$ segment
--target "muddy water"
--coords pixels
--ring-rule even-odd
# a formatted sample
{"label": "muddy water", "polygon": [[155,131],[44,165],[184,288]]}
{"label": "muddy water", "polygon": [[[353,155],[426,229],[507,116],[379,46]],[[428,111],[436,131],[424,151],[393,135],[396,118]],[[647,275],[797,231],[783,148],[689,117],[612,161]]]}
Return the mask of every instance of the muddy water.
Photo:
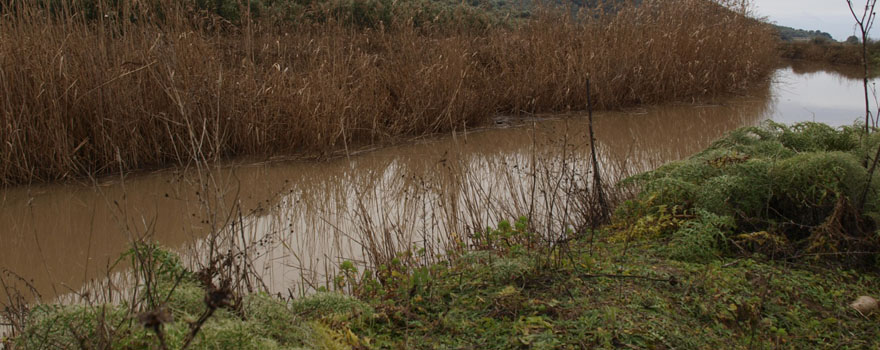
{"label": "muddy water", "polygon": [[[569,191],[586,182],[588,145],[585,118],[577,114],[529,119],[499,119],[499,127],[419,140],[403,145],[320,162],[288,161],[228,165],[219,170],[187,169],[135,175],[93,183],[20,187],[0,191],[0,274],[6,283],[23,286],[21,279],[34,287],[44,300],[81,288],[84,281],[105,276],[107,270],[132,239],[146,236],[187,254],[198,254],[198,245],[209,232],[228,231],[230,222],[237,221],[236,236],[260,246],[255,258],[268,286],[275,291],[313,289],[340,260],[360,260],[387,255],[401,247],[424,246],[428,256],[442,252],[449,238],[470,230],[528,213],[550,232],[562,230],[576,220],[576,204]],[[859,82],[842,73],[799,67],[780,69],[773,84],[748,95],[701,105],[670,105],[596,114],[596,130],[602,169],[607,179],[618,179],[697,152],[729,130],[771,119],[784,122],[815,120],[838,125],[849,124],[860,115]]]}
{"label": "muddy water", "polygon": [[[851,125],[858,120],[864,122],[865,111],[864,106],[864,92],[861,78],[862,74],[858,67],[837,67],[832,71],[828,71],[826,66],[806,63],[799,63],[777,72],[774,88],[774,96],[773,111],[770,118],[781,123],[792,123],[804,121],[814,121],[821,122],[834,126]],[[876,78],[870,82],[871,86],[875,86]]]}

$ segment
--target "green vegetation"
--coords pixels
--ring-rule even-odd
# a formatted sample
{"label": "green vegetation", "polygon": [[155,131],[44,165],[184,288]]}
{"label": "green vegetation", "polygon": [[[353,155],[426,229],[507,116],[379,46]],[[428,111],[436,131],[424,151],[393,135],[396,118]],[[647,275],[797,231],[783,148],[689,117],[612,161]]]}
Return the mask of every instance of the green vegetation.
{"label": "green vegetation", "polygon": [[[690,232],[693,224],[683,224],[679,217],[697,218],[702,232],[715,232],[718,239],[704,245],[714,256],[735,248],[746,251],[758,251],[778,257],[836,257],[859,260],[866,264],[874,264],[875,254],[855,255],[849,253],[865,251],[874,252],[879,246],[877,233],[879,180],[873,179],[870,188],[866,188],[868,172],[862,163],[880,141],[875,133],[865,141],[860,127],[847,127],[836,130],[824,124],[804,123],[789,127],[772,123],[767,126],[743,128],[716,142],[706,150],[685,161],[673,163],[627,180],[642,186],[644,190],[637,200],[628,203],[619,210],[618,218],[627,223],[650,217],[666,224],[661,231],[695,244]],[[645,231],[641,226],[628,224],[635,235]]]}
{"label": "green vegetation", "polygon": [[[391,349],[476,348],[499,349],[616,348],[623,347],[703,349],[710,347],[727,349],[832,347],[851,350],[876,345],[876,314],[866,318],[846,306],[857,295],[876,293],[880,285],[878,278],[850,270],[833,270],[771,261],[759,255],[701,263],[670,257],[665,240],[631,242],[625,254],[626,243],[600,242],[591,250],[587,241],[577,241],[565,250],[556,249],[472,251],[440,264],[417,270],[395,269],[380,271],[381,278],[356,279],[357,286],[376,285],[376,289],[367,288],[355,298],[327,292],[288,302],[259,293],[244,297],[238,309],[219,311],[206,323],[190,348],[195,349]],[[146,348],[157,343],[155,334],[125,315],[125,307],[41,306],[33,310],[27,332],[8,343],[11,349],[32,349],[49,343],[60,348],[97,348],[102,341],[112,341],[113,348]],[[164,324],[163,333],[169,348],[178,349],[198,311],[204,293],[191,281],[180,286],[170,299],[174,321]]]}
{"label": "green vegetation", "polygon": [[[855,43],[847,42],[841,43],[828,41],[823,39],[798,42],[781,42],[778,49],[782,58],[794,60],[800,60],[820,62],[835,65],[849,65],[858,66],[862,65],[862,47],[860,43]],[[867,47],[868,51],[869,67],[877,67],[880,63],[880,43],[873,41],[869,41]]]}
{"label": "green vegetation", "polygon": [[[880,145],[880,133],[860,138],[860,126],[834,129],[822,124],[808,123],[787,126],[777,124],[739,129],[693,157],[629,179],[622,186],[639,184],[641,194],[619,207],[610,226],[551,243],[532,233],[526,217],[475,233],[444,261],[424,266],[405,263],[420,252],[405,252],[376,269],[363,271],[350,262],[342,263],[334,286],[347,295],[322,290],[303,298],[288,300],[259,293],[234,294],[200,327],[189,349],[434,349],[439,348],[532,349],[633,348],[729,349],[820,348],[859,349],[877,347],[877,314],[861,314],[847,305],[858,296],[878,294],[877,260],[880,181],[874,181],[866,193],[864,154]],[[6,343],[9,349],[30,349],[49,344],[61,348],[155,348],[161,336],[168,349],[179,349],[202,315],[211,315],[211,296],[219,290],[204,274],[188,272],[173,255],[147,246],[134,267],[155,282],[140,289],[141,311],[133,312],[130,304],[94,306],[38,306],[31,310],[24,331]]]}
{"label": "green vegetation", "polygon": [[[568,0],[546,1],[524,0],[407,0],[403,1],[377,0],[348,1],[344,0],[198,0],[188,3],[173,1],[155,1],[138,3],[129,8],[117,0],[74,0],[70,2],[55,0],[37,0],[35,4],[57,16],[62,15],[66,7],[79,10],[85,20],[98,21],[103,17],[134,22],[145,20],[135,13],[146,10],[155,14],[146,20],[164,23],[173,7],[182,7],[188,12],[214,15],[237,25],[249,20],[267,20],[273,23],[285,22],[292,23],[302,22],[321,23],[333,20],[359,28],[376,28],[382,24],[386,25],[403,18],[411,19],[416,26],[439,23],[458,24],[464,16],[486,25],[491,23],[497,25],[512,24],[511,19],[527,18],[544,8],[569,8],[573,13],[582,8],[613,12],[628,4],[628,0]],[[0,3],[0,12],[5,8],[16,9],[16,5]],[[634,0],[633,4],[641,4],[643,0]]]}
{"label": "green vegetation", "polygon": [[[852,35],[842,42],[835,41],[832,36],[828,33],[817,30],[806,30],[774,25],[773,27],[777,34],[780,41],[779,48],[780,56],[785,59],[813,61],[836,65],[862,65],[862,48],[860,38]],[[880,43],[869,39],[867,46],[869,62],[869,66],[876,67],[880,64]]]}
{"label": "green vegetation", "polygon": [[797,29],[789,27],[777,25],[773,25],[774,28],[778,34],[780,40],[788,42],[795,41],[810,41],[815,39],[830,42],[834,41],[833,37],[829,33],[818,30],[811,30]]}
{"label": "green vegetation", "polygon": [[[39,305],[29,311],[28,327],[14,339],[5,341],[3,345],[12,349],[40,349],[48,347],[62,349],[147,349],[159,344],[159,337],[151,325],[161,324],[158,332],[167,348],[180,349],[192,331],[192,326],[209,310],[207,289],[194,273],[185,270],[175,255],[150,247],[142,250],[155,252],[159,259],[150,259],[150,266],[137,266],[138,272],[155,271],[152,275],[155,289],[151,292],[139,287],[139,297],[132,303],[125,301],[118,305],[85,306]],[[320,293],[292,301],[283,301],[262,292],[237,297],[225,307],[211,313],[193,340],[190,349],[345,349],[357,338],[351,333],[341,333],[333,329],[335,324],[361,323],[371,318],[372,310],[369,305],[349,297],[333,293]],[[162,296],[163,301],[150,309],[154,296]],[[151,317],[162,313],[162,317]]]}

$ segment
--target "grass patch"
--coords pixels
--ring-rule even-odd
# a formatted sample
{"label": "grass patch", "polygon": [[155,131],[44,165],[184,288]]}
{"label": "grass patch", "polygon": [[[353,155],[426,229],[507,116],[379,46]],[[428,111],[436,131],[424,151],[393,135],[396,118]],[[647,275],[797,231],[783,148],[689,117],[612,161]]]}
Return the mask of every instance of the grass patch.
{"label": "grass patch", "polygon": [[[624,255],[625,244],[602,241],[590,249],[588,242],[575,241],[560,264],[548,264],[542,257],[555,252],[544,250],[518,253],[474,252],[432,269],[428,287],[412,292],[413,274],[402,274],[397,284],[387,283],[381,293],[364,293],[356,299],[326,292],[302,300],[286,301],[260,294],[247,296],[243,313],[221,312],[206,324],[191,349],[251,348],[306,349],[486,348],[490,349],[531,348],[605,348],[638,347],[700,349],[707,348],[800,348],[833,347],[852,350],[875,345],[876,316],[863,317],[846,305],[858,295],[874,293],[880,286],[880,281],[873,275],[777,262],[756,256],[736,259],[711,259],[708,263],[670,258],[665,244],[660,241],[635,241]],[[33,310],[29,331],[10,342],[13,349],[30,349],[46,343],[76,347],[82,338],[90,342],[100,338],[95,325],[101,307],[43,307]],[[130,321],[118,307],[108,307],[105,326],[117,335],[113,343],[121,348],[153,346],[157,342],[151,332]],[[168,343],[178,345],[186,332],[185,313],[175,312],[175,321],[164,326]],[[495,279],[497,261],[514,260],[530,265],[511,279]],[[72,324],[77,333],[57,327],[61,324]]]}

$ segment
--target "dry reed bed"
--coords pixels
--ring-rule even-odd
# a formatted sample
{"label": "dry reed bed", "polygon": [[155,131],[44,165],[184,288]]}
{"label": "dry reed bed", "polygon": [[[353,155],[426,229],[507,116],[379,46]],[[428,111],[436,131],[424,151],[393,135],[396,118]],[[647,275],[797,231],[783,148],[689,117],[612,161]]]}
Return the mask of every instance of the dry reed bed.
{"label": "dry reed bed", "polygon": [[404,19],[369,29],[355,29],[335,22],[283,24],[246,20],[234,25],[206,16],[197,17],[167,6],[165,23],[115,21],[112,17],[86,22],[74,13],[53,17],[33,6],[12,11],[8,2],[0,26],[0,184],[16,184],[190,163],[194,159],[218,159],[231,156],[288,154],[321,155],[355,145],[389,142],[404,136],[457,130],[482,124],[498,113],[547,112],[584,108],[587,77],[594,83],[593,101],[604,110],[636,104],[688,100],[702,96],[741,91],[768,76],[775,56],[773,34],[770,27],[704,0],[645,1],[639,8],[623,8],[614,16],[572,16],[548,11],[515,25],[454,30],[455,25],[417,26]]}

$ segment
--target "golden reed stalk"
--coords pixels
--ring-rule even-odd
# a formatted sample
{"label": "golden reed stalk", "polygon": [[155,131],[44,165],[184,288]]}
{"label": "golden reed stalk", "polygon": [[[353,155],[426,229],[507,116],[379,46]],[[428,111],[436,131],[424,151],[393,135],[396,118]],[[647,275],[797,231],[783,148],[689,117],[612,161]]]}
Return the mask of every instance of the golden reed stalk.
{"label": "golden reed stalk", "polygon": [[586,108],[586,80],[593,82],[593,103],[600,109],[676,101],[742,91],[767,78],[777,54],[770,27],[710,0],[646,0],[638,7],[624,6],[614,15],[599,16],[598,12],[537,10],[535,15],[502,23],[478,20],[474,12],[418,19],[418,10],[394,12],[391,20],[363,26],[317,4],[295,19],[250,16],[250,9],[240,8],[238,20],[229,20],[166,0],[151,11],[142,0],[92,4],[89,12],[61,0],[56,7],[4,0],[0,25],[0,184],[18,184],[184,164],[194,159],[217,159],[246,155],[261,156],[283,154],[318,156],[352,145],[391,142],[402,137],[457,130],[487,123],[493,115],[526,112],[553,112]]}

